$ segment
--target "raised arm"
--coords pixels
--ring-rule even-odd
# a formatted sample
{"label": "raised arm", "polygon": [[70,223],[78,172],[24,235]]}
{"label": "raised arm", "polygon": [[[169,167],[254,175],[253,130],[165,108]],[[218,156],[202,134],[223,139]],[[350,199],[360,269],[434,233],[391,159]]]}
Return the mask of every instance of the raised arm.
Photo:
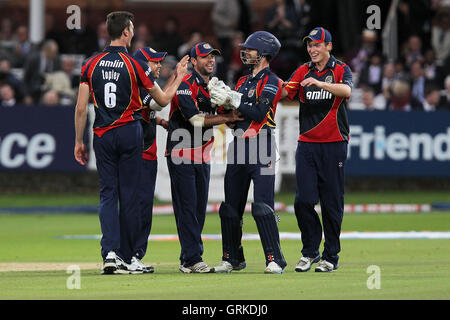
{"label": "raised arm", "polygon": [[161,106],[165,106],[169,104],[176,92],[183,79],[183,78],[187,71],[187,67],[189,56],[185,55],[179,62],[176,67],[175,77],[173,81],[166,86],[164,91],[155,83],[154,87],[149,90],[149,93],[155,101],[155,102]]}

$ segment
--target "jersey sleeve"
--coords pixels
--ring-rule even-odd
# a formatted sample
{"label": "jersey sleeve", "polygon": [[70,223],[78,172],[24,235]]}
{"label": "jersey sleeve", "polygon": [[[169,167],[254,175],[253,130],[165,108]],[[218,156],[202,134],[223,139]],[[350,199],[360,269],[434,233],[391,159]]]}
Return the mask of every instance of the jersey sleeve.
{"label": "jersey sleeve", "polygon": [[155,80],[154,76],[150,67],[144,62],[140,60],[135,60],[136,62],[135,66],[136,66],[138,82],[139,82],[139,86],[143,87],[147,90],[149,90],[154,87]]}
{"label": "jersey sleeve", "polygon": [[87,75],[88,66],[90,59],[88,59],[84,61],[81,68],[80,80],[80,84],[84,83],[85,84],[89,84],[89,81]]}
{"label": "jersey sleeve", "polygon": [[149,107],[150,103],[152,99],[151,95],[145,89],[141,88],[140,91],[140,97],[142,101],[143,106],[145,107]]}
{"label": "jersey sleeve", "polygon": [[347,84],[352,89],[353,89],[353,85],[352,74],[350,67],[347,65],[345,65],[344,68],[344,72],[343,76],[342,81],[343,84]]}
{"label": "jersey sleeve", "polygon": [[193,116],[199,113],[197,106],[197,102],[191,87],[187,82],[182,82],[177,90],[176,94],[178,101],[179,108],[186,120],[190,119]]}
{"label": "jersey sleeve", "polygon": [[303,67],[301,67],[294,71],[286,83],[285,87],[283,88],[287,91],[288,95],[285,97],[289,100],[293,100],[297,95],[300,89],[300,83],[304,80],[304,76]]}

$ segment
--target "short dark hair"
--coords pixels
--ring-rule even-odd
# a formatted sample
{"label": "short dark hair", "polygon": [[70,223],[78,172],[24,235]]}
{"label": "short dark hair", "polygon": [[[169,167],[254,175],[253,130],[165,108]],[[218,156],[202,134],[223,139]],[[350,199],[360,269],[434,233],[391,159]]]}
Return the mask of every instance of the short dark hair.
{"label": "short dark hair", "polygon": [[132,13],[124,11],[115,11],[117,12],[112,12],[107,15],[106,25],[107,27],[107,31],[111,39],[114,40],[120,38],[122,34],[123,30],[130,27],[131,24],[134,20],[134,16]]}
{"label": "short dark hair", "polygon": [[433,92],[436,91],[440,91],[440,89],[438,85],[435,82],[429,81],[425,83],[424,91],[424,95],[427,96]]}

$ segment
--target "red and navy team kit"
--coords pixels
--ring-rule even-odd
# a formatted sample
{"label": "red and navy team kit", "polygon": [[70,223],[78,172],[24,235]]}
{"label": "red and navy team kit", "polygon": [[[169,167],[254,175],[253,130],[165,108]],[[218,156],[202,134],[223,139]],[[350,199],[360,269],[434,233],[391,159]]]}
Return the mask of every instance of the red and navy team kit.
{"label": "red and navy team kit", "polygon": [[131,57],[124,46],[108,46],[101,52],[88,59],[83,63],[80,82],[89,85],[92,100],[95,109],[94,136],[93,144],[100,185],[100,194],[99,215],[102,233],[101,246],[101,254],[104,259],[109,251],[115,251],[125,262],[130,263],[131,258],[135,253],[136,238],[140,223],[140,209],[139,196],[142,154],[143,150],[143,133],[141,124],[138,120],[142,119],[142,101],[140,95],[140,86],[148,90],[154,86],[154,78],[148,65]]}
{"label": "red and navy team kit", "polygon": [[319,248],[322,237],[322,228],[319,217],[313,206],[320,201],[325,241],[322,259],[332,263],[337,269],[340,249],[340,243],[339,239],[344,209],[344,168],[347,155],[347,146],[349,138],[349,126],[347,116],[347,101],[315,86],[303,87],[299,84],[305,79],[311,77],[321,81],[332,83],[341,83],[353,87],[351,70],[348,66],[331,55],[324,69],[319,72],[313,62],[306,63],[295,70],[285,86],[290,100],[297,99],[300,105],[299,111],[300,131],[296,153],[296,175],[297,187],[294,205],[303,245],[302,254],[306,257],[314,258],[319,256]]}
{"label": "red and navy team kit", "polygon": [[274,131],[276,124],[274,120],[278,101],[280,100],[282,92],[282,82],[268,67],[254,75],[250,74],[239,79],[235,90],[242,94],[241,101],[238,111],[242,113],[243,120],[234,123],[234,139],[229,145],[227,153],[227,166],[224,183],[225,187],[225,200],[218,211],[221,219],[223,252],[222,260],[229,262],[236,268],[245,261],[243,249],[241,242],[243,217],[247,201],[250,184],[253,180],[254,192],[254,201],[252,205],[252,215],[256,223],[261,240],[266,260],[266,265],[273,261],[283,268],[287,265],[281,251],[278,228],[274,213],[274,193],[276,150]]}
{"label": "red and navy team kit", "polygon": [[[81,83],[89,85],[96,116],[94,124],[94,148],[100,184],[100,199],[99,214],[102,232],[101,253],[104,259],[109,251],[114,250],[128,263],[134,254],[144,256],[148,236],[137,239],[150,231],[140,231],[140,192],[153,199],[156,176],[156,124],[154,111],[142,108],[150,103],[150,95],[140,93],[140,87],[148,90],[154,86],[154,79],[148,64],[132,58],[124,47],[110,47],[86,60],[82,67]],[[302,176],[297,181],[295,207],[304,245],[303,256],[316,257],[319,253],[321,225],[314,207],[320,196],[324,228],[327,233],[323,258],[337,265],[340,228],[343,216],[344,170],[349,132],[346,110],[346,99],[337,97],[315,87],[302,87],[299,82],[308,77],[331,83],[344,83],[352,86],[350,68],[331,56],[324,70],[319,73],[312,62],[302,65],[293,73],[286,86],[289,99],[299,99],[300,134],[296,155],[296,174]],[[223,259],[237,265],[244,260],[241,242],[243,216],[251,180],[254,185],[254,201],[252,212],[260,234],[267,263],[274,261],[284,268],[286,264],[279,243],[278,229],[273,215],[274,203],[274,174],[267,174],[263,169],[274,168],[276,160],[274,132],[276,107],[281,97],[281,80],[267,68],[254,75],[240,78],[235,89],[243,95],[239,109],[244,119],[233,124],[235,136],[228,149],[228,162],[225,177],[225,200],[220,209],[222,231],[226,231],[223,241]],[[210,176],[209,153],[214,141],[211,127],[193,127],[188,119],[199,113],[216,114],[217,110],[211,104],[206,82],[194,71],[184,78],[171,102],[168,134],[165,154],[171,180],[172,200],[181,247],[180,264],[191,265],[200,262],[203,251],[201,232],[204,226]],[[146,190],[141,179],[141,169],[155,174]],[[320,229],[320,233],[309,234],[302,231]],[[136,251],[136,242],[142,243]],[[141,126],[141,120],[149,124]],[[140,168],[147,162],[148,168]]]}
{"label": "red and navy team kit", "polygon": [[141,123],[143,130],[143,144],[142,163],[139,195],[140,193],[141,217],[140,230],[137,235],[135,252],[137,258],[141,259],[145,256],[148,245],[148,238],[151,232],[152,222],[154,197],[158,165],[157,158],[156,127],[156,111],[150,110],[149,105],[152,99],[150,95],[143,89],[141,89],[141,95],[143,106]]}
{"label": "red and navy team kit", "polygon": [[185,76],[171,102],[169,118],[169,126],[165,153],[171,181],[171,189],[172,201],[181,248],[180,259],[180,265],[191,266],[202,261],[203,245],[201,234],[205,221],[209,187],[210,173],[210,153],[214,140],[212,127],[194,127],[188,120],[198,114],[216,114],[216,108],[211,105],[210,97],[206,83],[200,75],[195,71]]}

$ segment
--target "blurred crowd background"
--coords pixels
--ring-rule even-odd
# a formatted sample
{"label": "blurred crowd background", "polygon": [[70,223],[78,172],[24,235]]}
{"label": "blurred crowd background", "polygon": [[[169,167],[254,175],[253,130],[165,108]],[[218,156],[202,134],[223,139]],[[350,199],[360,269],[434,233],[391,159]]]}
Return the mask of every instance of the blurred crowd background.
{"label": "blurred crowd background", "polygon": [[[167,51],[168,55],[162,63],[161,76],[157,83],[162,87],[180,58],[189,52],[192,45],[205,40],[221,50],[222,56],[217,59],[216,75],[232,87],[240,76],[249,72],[239,58],[239,44],[244,42],[247,36],[256,30],[266,30],[276,35],[282,44],[282,49],[270,66],[285,81],[297,67],[309,60],[302,38],[314,27],[322,26],[328,29],[333,37],[333,54],[339,59],[349,64],[353,72],[355,86],[349,105],[350,109],[373,110],[450,110],[450,0],[401,0],[397,6],[398,26],[398,56],[394,61],[383,55],[381,34],[382,30],[368,30],[366,23],[369,16],[365,9],[373,3],[381,8],[382,29],[392,1],[340,0],[241,0],[145,1],[141,0],[91,1],[45,1],[45,37],[40,43],[31,43],[29,35],[29,2],[24,0],[0,2],[0,104],[3,108],[18,105],[74,106],[76,101],[80,70],[83,60],[110,44],[104,20],[109,11],[126,10],[135,14],[135,35],[129,52],[134,53],[139,47],[149,46],[159,51]],[[66,25],[66,7],[75,3],[81,7],[81,29],[69,30]]]}

